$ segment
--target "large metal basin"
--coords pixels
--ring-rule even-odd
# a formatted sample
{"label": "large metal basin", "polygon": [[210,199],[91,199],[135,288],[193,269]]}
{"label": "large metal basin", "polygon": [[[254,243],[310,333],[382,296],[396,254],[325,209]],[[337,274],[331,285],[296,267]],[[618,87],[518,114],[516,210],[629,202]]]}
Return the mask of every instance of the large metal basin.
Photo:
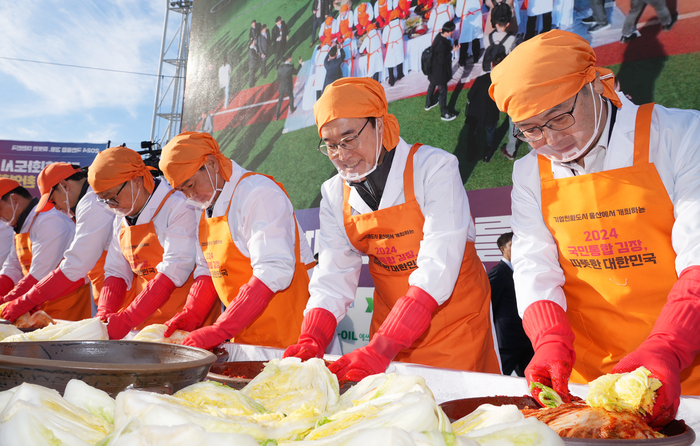
{"label": "large metal basin", "polygon": [[170,394],[187,386],[203,380],[212,364],[216,361],[216,356],[209,351],[186,346],[136,341],[44,341],[32,342],[0,343],[0,390],[6,390],[26,382],[40,385],[63,392],[67,383],[72,379],[79,379],[92,386],[105,391],[113,397],[124,389],[135,388]]}

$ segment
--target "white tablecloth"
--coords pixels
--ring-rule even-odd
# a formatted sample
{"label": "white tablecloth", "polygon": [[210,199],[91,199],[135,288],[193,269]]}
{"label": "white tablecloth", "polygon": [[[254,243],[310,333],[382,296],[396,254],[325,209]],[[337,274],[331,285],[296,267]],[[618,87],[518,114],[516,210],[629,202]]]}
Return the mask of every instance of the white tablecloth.
{"label": "white tablecloth", "polygon": [[[492,396],[500,395],[509,396],[521,396],[529,394],[525,378],[473,372],[468,372],[436,368],[399,362],[392,362],[387,369],[387,373],[410,374],[422,376],[433,393],[438,403],[464,398]],[[281,357],[285,350],[247,345],[226,343],[225,347],[229,354],[229,361],[268,360]],[[700,437],[700,397],[683,395],[676,419],[682,419],[695,430],[696,434]],[[588,385],[570,384],[570,389],[573,394],[582,398],[587,397]],[[338,355],[325,355],[324,359],[331,361],[337,359]],[[693,444],[700,445],[700,438]]]}

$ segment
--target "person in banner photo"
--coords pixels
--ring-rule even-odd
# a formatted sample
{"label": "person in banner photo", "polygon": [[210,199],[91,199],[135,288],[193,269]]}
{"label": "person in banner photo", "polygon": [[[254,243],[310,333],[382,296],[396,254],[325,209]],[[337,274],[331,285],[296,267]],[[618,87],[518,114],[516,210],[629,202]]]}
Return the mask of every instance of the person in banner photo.
{"label": "person in banner photo", "polygon": [[237,343],[285,348],[296,341],[301,331],[303,311],[308,299],[308,270],[316,265],[306,239],[296,220],[293,207],[283,187],[271,177],[247,171],[221,153],[218,144],[210,135],[196,132],[184,132],[172,139],[163,149],[159,166],[172,186],[184,193],[196,208],[198,244],[195,274],[197,281],[207,285],[198,292],[190,295],[183,310],[166,323],[170,327],[165,335],[169,336],[176,328],[191,331],[197,324],[197,314],[204,314],[221,300],[227,308],[214,324],[194,331],[184,340],[183,344],[209,349],[231,338]]}
{"label": "person in banner photo", "polygon": [[321,357],[336,328],[355,297],[364,254],[369,256],[369,269],[375,285],[374,303],[369,344],[343,356],[328,367],[342,380],[358,381],[366,376],[384,372],[392,359],[437,367],[493,373],[501,373],[494,342],[490,312],[490,290],[487,276],[475,249],[475,229],[455,156],[443,150],[419,144],[409,145],[399,136],[399,123],[387,110],[387,102],[382,85],[369,78],[343,78],[330,85],[313,108],[320,137],[319,150],[330,158],[339,173],[324,183],[320,208],[319,261],[309,286],[310,294],[298,343],[289,347],[283,355],[304,358]]}
{"label": "person in banner photo", "polygon": [[527,382],[539,382],[554,388],[565,401],[569,400],[568,382],[585,383],[607,373],[625,373],[644,365],[663,384],[657,391],[654,409],[643,417],[653,427],[663,426],[675,418],[680,394],[700,396],[700,234],[700,111],[668,109],[656,104],[636,105],[614,90],[615,78],[610,70],[596,66],[596,54],[586,40],[571,32],[552,30],[518,45],[492,72],[491,95],[500,109],[514,120],[516,135],[535,149],[514,164],[511,225],[515,234],[511,250],[516,294],[524,328],[536,352],[526,371]]}
{"label": "person in banner photo", "polygon": [[367,35],[361,45],[359,52],[367,54],[366,59],[366,71],[365,76],[370,77],[378,81],[380,80],[380,76],[384,69],[381,34],[379,32],[371,22],[367,28]]}
{"label": "person in banner photo", "polygon": [[[386,48],[386,52],[384,62],[384,67],[388,68],[389,78],[389,85],[392,86],[404,77],[403,64],[405,58],[404,51],[404,35],[405,23],[400,17],[400,10],[395,9],[390,12],[390,20],[382,33],[382,42]],[[394,68],[396,68],[396,76],[394,73]]]}
{"label": "person in banner photo", "polygon": [[[11,250],[0,271],[0,295],[5,303],[19,298],[32,289],[32,287],[51,274],[61,262],[65,252],[72,242],[75,231],[75,225],[72,218],[50,205],[46,208],[45,203],[38,207],[39,199],[32,197],[27,190],[14,180],[0,178],[0,218],[5,224],[13,227],[15,232],[14,243],[15,249]],[[90,288],[81,277],[79,286],[69,295],[61,299],[48,302],[40,308],[53,318],[76,321],[91,317],[90,300]]]}
{"label": "person in banner photo", "polygon": [[[123,339],[131,330],[153,324],[163,324],[184,308],[189,293],[198,294],[205,286],[193,280],[196,250],[196,224],[192,210],[186,203],[185,197],[160,178],[155,178],[138,153],[126,147],[112,147],[98,154],[88,171],[88,180],[99,200],[116,215],[113,226],[113,232],[105,264],[105,279],[96,315],[106,322],[110,339]],[[200,315],[199,325],[212,323],[220,313],[217,307]]]}
{"label": "person in banner photo", "polygon": [[79,167],[66,163],[54,163],[47,166],[38,177],[38,184],[42,195],[36,207],[37,212],[46,212],[53,208],[76,220],[75,231],[72,242],[65,252],[59,266],[24,294],[11,301],[2,311],[2,317],[13,322],[21,315],[46,302],[52,302],[56,299],[70,299],[73,293],[85,284],[87,276],[92,286],[92,296],[97,306],[104,281],[104,265],[111,237],[115,215],[96,201],[97,197],[87,181],[87,173]]}

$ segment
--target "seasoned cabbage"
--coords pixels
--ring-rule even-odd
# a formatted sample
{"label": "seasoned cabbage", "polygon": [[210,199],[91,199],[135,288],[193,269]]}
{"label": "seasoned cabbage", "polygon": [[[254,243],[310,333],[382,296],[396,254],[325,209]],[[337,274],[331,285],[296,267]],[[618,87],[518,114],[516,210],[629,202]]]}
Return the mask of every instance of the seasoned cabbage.
{"label": "seasoned cabbage", "polygon": [[593,407],[601,407],[611,411],[627,412],[643,416],[652,411],[655,399],[655,391],[663,385],[659,380],[650,376],[651,372],[644,367],[640,367],[632,372],[620,374],[610,374],[604,375],[589,383],[589,390],[586,402]]}

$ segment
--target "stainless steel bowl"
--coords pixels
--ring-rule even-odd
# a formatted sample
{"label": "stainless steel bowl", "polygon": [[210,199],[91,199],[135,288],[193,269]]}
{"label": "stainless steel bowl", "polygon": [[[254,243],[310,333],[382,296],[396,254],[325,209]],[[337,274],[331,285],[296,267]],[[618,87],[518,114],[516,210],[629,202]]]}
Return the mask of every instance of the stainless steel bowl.
{"label": "stainless steel bowl", "polygon": [[126,388],[135,388],[170,394],[187,386],[203,380],[212,364],[216,361],[216,356],[209,351],[187,346],[135,341],[42,341],[30,342],[0,343],[0,390],[6,390],[27,382],[55,389],[62,393],[70,379],[79,379],[114,396]]}

